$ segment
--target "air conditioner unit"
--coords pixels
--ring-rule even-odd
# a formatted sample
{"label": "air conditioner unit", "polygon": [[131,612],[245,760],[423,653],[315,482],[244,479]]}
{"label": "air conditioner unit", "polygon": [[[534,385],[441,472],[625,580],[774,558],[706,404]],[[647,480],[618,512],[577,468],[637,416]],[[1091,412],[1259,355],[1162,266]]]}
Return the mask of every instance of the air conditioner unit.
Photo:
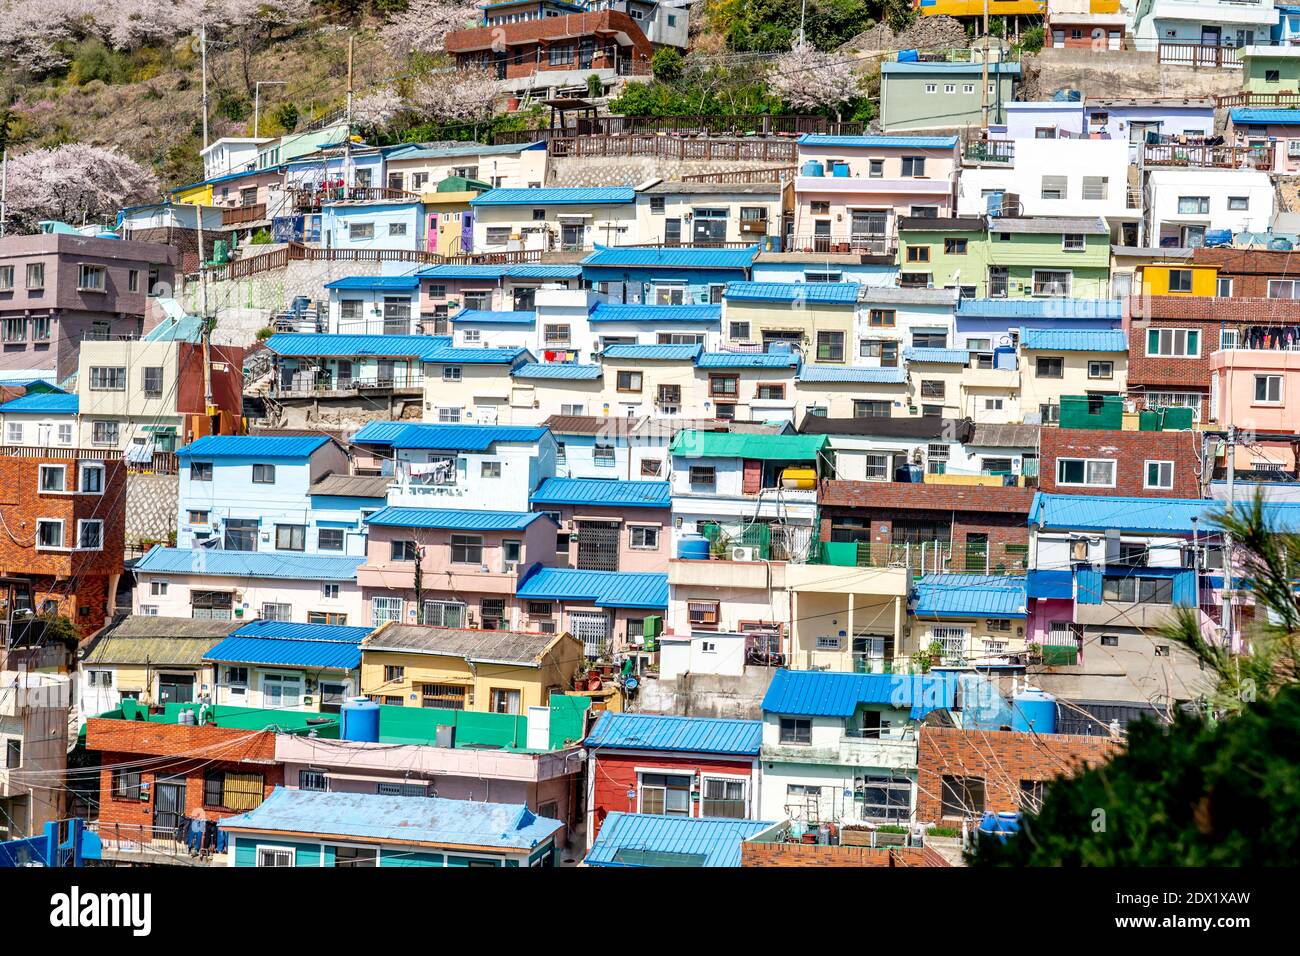
{"label": "air conditioner unit", "polygon": [[756,560],[756,549],[752,547],[743,547],[737,546],[730,549],[730,559],[734,561],[741,561],[748,562]]}

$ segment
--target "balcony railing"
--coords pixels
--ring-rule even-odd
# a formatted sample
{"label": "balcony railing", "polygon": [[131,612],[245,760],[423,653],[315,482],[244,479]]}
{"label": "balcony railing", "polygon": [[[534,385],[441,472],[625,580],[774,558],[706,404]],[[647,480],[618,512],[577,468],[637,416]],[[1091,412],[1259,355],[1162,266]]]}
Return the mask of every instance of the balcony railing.
{"label": "balcony railing", "polygon": [[1014,140],[990,140],[972,142],[967,144],[964,151],[964,157],[967,161],[979,163],[990,163],[1009,164],[1014,163],[1015,149]]}
{"label": "balcony railing", "polygon": [[788,249],[792,252],[835,253],[882,256],[893,256],[897,249],[897,241],[896,237],[874,234],[848,235],[797,235],[791,237]]}
{"label": "balcony railing", "polygon": [[965,572],[1016,575],[1027,573],[1028,545],[1009,544],[955,548],[947,542],[933,541],[899,543],[868,541],[819,541],[810,552],[809,562],[823,565],[885,568],[890,567],[907,568],[916,576],[932,573],[961,573]]}
{"label": "balcony railing", "polygon": [[87,830],[99,834],[106,858],[143,863],[164,863],[195,866],[209,865],[212,858],[210,850],[202,854],[192,851],[188,819],[176,827],[164,827],[140,824],[94,822],[87,824]]}
{"label": "balcony railing", "polygon": [[798,166],[775,167],[707,173],[687,174],[680,177],[681,182],[690,182],[736,184],[768,183],[779,184],[794,178],[798,171]]}
{"label": "balcony railing", "polygon": [[267,219],[267,207],[264,202],[250,205],[233,207],[226,207],[222,209],[222,226],[232,226],[252,222],[263,221]]}
{"label": "balcony railing", "polygon": [[1277,91],[1273,92],[1244,92],[1216,97],[1216,104],[1219,109],[1227,109],[1240,107],[1300,108],[1300,91]]}
{"label": "balcony railing", "polygon": [[576,137],[555,137],[549,143],[552,156],[641,157],[680,161],[694,160],[739,162],[794,163],[798,149],[793,140],[753,139],[686,138],[647,134],[631,134],[617,136],[599,135]]}
{"label": "balcony railing", "polygon": [[1198,68],[1240,69],[1242,65],[1240,48],[1229,45],[1218,45],[1187,43],[1170,43],[1160,42],[1157,47],[1157,62],[1161,64]]}
{"label": "balcony railing", "polygon": [[417,193],[387,187],[347,186],[329,186],[331,187],[299,189],[293,190],[293,207],[297,212],[318,211],[323,204],[343,202],[406,202],[418,200],[421,196]]}
{"label": "balcony railing", "polygon": [[325,374],[315,375],[309,372],[296,373],[290,381],[282,380],[277,383],[274,394],[283,397],[297,397],[315,395],[327,392],[346,392],[353,393],[371,390],[423,389],[424,380],[421,373],[404,371],[385,376],[342,378]]}
{"label": "balcony railing", "polygon": [[91,459],[105,461],[120,461],[124,455],[119,449],[101,448],[89,448],[54,446],[43,447],[30,446],[0,445],[0,457],[46,458],[69,459]]}
{"label": "balcony railing", "polygon": [[829,133],[835,135],[860,135],[864,129],[861,122],[834,122],[822,116],[722,115],[701,115],[673,116],[610,116],[578,119],[576,123],[561,129],[541,128],[493,133],[493,144],[524,143],[577,136],[646,134],[701,134],[743,136],[796,136],[805,133]]}
{"label": "balcony railing", "polygon": [[1149,144],[1143,148],[1143,164],[1147,166],[1176,167],[1244,168],[1271,170],[1274,163],[1274,149],[1272,145],[1260,146]]}

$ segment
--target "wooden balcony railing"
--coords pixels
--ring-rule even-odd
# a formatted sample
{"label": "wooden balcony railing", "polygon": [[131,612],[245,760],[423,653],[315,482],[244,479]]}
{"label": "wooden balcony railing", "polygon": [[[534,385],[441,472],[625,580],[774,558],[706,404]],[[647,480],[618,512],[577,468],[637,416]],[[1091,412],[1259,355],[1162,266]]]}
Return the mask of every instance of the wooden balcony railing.
{"label": "wooden balcony railing", "polygon": [[790,140],[756,139],[683,138],[646,134],[556,137],[550,141],[550,149],[553,156],[628,157],[648,157],[666,160],[745,161],[790,164],[796,160],[796,143]]}
{"label": "wooden balcony railing", "polygon": [[1274,147],[1270,145],[1264,146],[1207,145],[1149,144],[1143,147],[1143,163],[1147,166],[1230,168],[1248,168],[1264,170],[1271,170],[1274,163]]}
{"label": "wooden balcony railing", "polygon": [[123,454],[119,449],[70,447],[64,446],[28,446],[0,445],[0,457],[75,459],[90,459],[104,461],[121,461]]}
{"label": "wooden balcony railing", "polygon": [[797,166],[781,166],[764,168],[707,173],[687,174],[680,177],[680,181],[687,182],[730,184],[747,184],[762,183],[781,184],[797,176]]}
{"label": "wooden balcony railing", "polygon": [[215,281],[234,280],[284,268],[292,261],[371,262],[402,262],[432,265],[441,264],[513,264],[541,262],[543,250],[521,250],[473,253],[445,256],[440,254],[418,250],[390,249],[345,249],[309,247],[293,241],[283,247],[255,256],[212,267],[208,277]]}
{"label": "wooden balcony railing", "polygon": [[1220,109],[1244,107],[1300,108],[1300,91],[1278,91],[1274,92],[1244,92],[1216,97],[1216,106]]}
{"label": "wooden balcony railing", "polygon": [[1239,47],[1227,45],[1215,45],[1188,43],[1170,43],[1160,42],[1157,47],[1157,62],[1161,64],[1199,68],[1238,69],[1242,66]]}
{"label": "wooden balcony railing", "polygon": [[860,135],[864,125],[859,122],[834,122],[822,116],[716,115],[697,114],[677,116],[610,116],[578,119],[576,123],[560,129],[544,128],[498,132],[493,135],[493,144],[523,143],[577,136],[646,134],[701,134],[744,136],[795,136],[807,133],[829,133],[835,135]]}
{"label": "wooden balcony railing", "polygon": [[267,207],[264,202],[250,205],[233,207],[226,207],[222,209],[222,226],[231,226],[251,222],[264,221],[267,217]]}
{"label": "wooden balcony railing", "polygon": [[343,202],[407,202],[419,200],[419,194],[405,190],[386,187],[330,187],[298,189],[293,191],[293,206],[296,211],[306,211],[319,210],[323,204]]}

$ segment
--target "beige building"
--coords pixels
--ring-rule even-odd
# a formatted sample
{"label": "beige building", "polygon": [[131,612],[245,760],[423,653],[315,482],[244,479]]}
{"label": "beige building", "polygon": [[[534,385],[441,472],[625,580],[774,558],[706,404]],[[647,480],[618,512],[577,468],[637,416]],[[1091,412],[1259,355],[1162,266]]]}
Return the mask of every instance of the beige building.
{"label": "beige building", "polygon": [[637,241],[648,243],[708,245],[714,243],[761,243],[765,236],[779,234],[781,219],[781,186],[776,183],[737,184],[672,182],[661,181],[638,191],[636,202]]}
{"label": "beige building", "polygon": [[417,193],[424,193],[436,188],[437,184],[449,177],[459,177],[483,182],[494,188],[541,188],[546,182],[548,154],[544,143],[514,144],[491,146],[475,143],[426,145],[415,144],[388,152],[385,157],[386,187]]}
{"label": "beige building", "polygon": [[1020,345],[1021,386],[1020,405],[1024,417],[1044,424],[1058,419],[1062,395],[1127,395],[1127,370],[1128,354],[1125,333],[1121,330],[1071,330],[1023,329]]}

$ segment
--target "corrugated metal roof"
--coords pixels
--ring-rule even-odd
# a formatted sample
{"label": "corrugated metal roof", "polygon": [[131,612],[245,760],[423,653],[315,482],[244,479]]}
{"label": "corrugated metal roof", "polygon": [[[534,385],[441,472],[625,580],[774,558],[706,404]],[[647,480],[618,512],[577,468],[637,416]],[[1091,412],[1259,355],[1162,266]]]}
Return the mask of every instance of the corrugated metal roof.
{"label": "corrugated metal roof", "polygon": [[1032,298],[1017,299],[1009,298],[976,299],[963,298],[958,303],[956,313],[958,317],[1004,317],[1018,318],[1067,319],[1085,318],[1116,320],[1122,319],[1123,300],[1115,299]]}
{"label": "corrugated metal roof", "polygon": [[483,348],[444,347],[431,350],[420,356],[425,363],[452,364],[512,364],[519,360],[532,361],[531,353],[526,348]]}
{"label": "corrugated metal roof", "polygon": [[231,635],[209,650],[205,657],[208,661],[349,671],[359,667],[361,656],[359,643],[282,638]]}
{"label": "corrugated metal roof", "polygon": [[515,205],[532,206],[573,205],[607,205],[632,203],[635,199],[635,188],[628,186],[607,186],[601,187],[549,188],[499,188],[480,195],[470,201],[470,205]]}
{"label": "corrugated metal roof", "polygon": [[796,140],[801,146],[886,148],[890,147],[932,149],[951,149],[956,147],[957,137],[927,136],[897,136],[881,135],[847,136],[805,133]]}
{"label": "corrugated metal roof", "polygon": [[737,867],[741,866],[741,844],[747,839],[775,825],[771,822],[722,818],[704,818],[611,812],[601,825],[597,838],[584,861],[588,866]]}
{"label": "corrugated metal roof", "polygon": [[357,645],[374,629],[369,627],[322,624],[301,623],[257,619],[243,624],[231,636],[271,639],[308,640]]}
{"label": "corrugated metal roof", "polygon": [[977,447],[1019,448],[1033,449],[1037,447],[1039,439],[1040,425],[1012,424],[986,424],[975,424],[973,433],[966,445]]}
{"label": "corrugated metal roof", "polygon": [[523,310],[519,311],[509,311],[466,309],[457,313],[451,320],[455,324],[468,324],[473,323],[503,325],[524,325],[531,326],[536,324],[536,312]]}
{"label": "corrugated metal roof", "polygon": [[758,250],[758,246],[740,249],[663,247],[658,246],[642,247],[609,247],[595,245],[596,251],[582,260],[583,267],[638,267],[672,269],[720,269],[743,270],[749,269]]}
{"label": "corrugated metal roof", "polygon": [[590,381],[602,378],[602,366],[559,362],[521,364],[512,370],[511,375],[517,379],[536,379]]}
{"label": "corrugated metal roof", "polygon": [[1073,571],[1068,569],[1057,570],[1031,570],[1027,572],[1026,588],[1027,598],[1040,598],[1072,600],[1074,596],[1073,579]]}
{"label": "corrugated metal roof", "polygon": [[476,452],[486,450],[496,443],[537,442],[548,433],[544,426],[459,425],[428,423],[377,422],[368,423],[352,437],[353,443],[380,444],[402,449],[448,450]]}
{"label": "corrugated metal roof", "polygon": [[433,145],[417,144],[402,144],[394,148],[382,149],[386,159],[393,160],[436,158],[450,158],[466,156],[484,156],[516,154],[532,148],[535,143],[520,143],[487,145],[479,143]]}
{"label": "corrugated metal roof", "polygon": [[0,413],[48,414],[52,415],[77,414],[79,406],[79,397],[75,394],[37,392],[22,396],[0,405]]}
{"label": "corrugated metal roof", "polygon": [[135,573],[192,574],[210,576],[345,581],[356,581],[356,568],[367,561],[365,557],[334,557],[263,552],[240,552],[209,549],[187,549],[156,546],[135,564]]}
{"label": "corrugated metal roof", "polygon": [[903,351],[903,356],[906,362],[966,365],[970,360],[970,354],[967,349],[957,348],[917,347],[906,347]]}
{"label": "corrugated metal roof", "polygon": [[176,451],[179,458],[197,457],[206,459],[229,458],[306,458],[330,440],[324,436],[259,436],[207,435]]}
{"label": "corrugated metal roof", "polygon": [[440,264],[419,269],[415,274],[419,279],[460,279],[503,278],[507,273],[508,267],[500,265],[472,264]]}
{"label": "corrugated metal roof", "polygon": [[667,574],[658,572],[632,572],[600,571],[564,568],[535,568],[530,575],[516,586],[516,596],[523,599],[545,600],[585,601],[604,607],[666,609],[668,600]]}
{"label": "corrugated metal roof", "polygon": [[754,756],[759,753],[762,741],[762,722],[757,720],[723,719],[675,716],[623,712],[605,712],[584,740],[585,748],[655,750]]}
{"label": "corrugated metal roof", "polygon": [[[1192,517],[1197,518],[1202,531],[1210,529],[1209,516],[1223,511],[1223,501],[1207,499],[1157,498],[1039,493],[1035,496],[1028,523],[1044,529],[1091,531],[1115,530],[1137,533],[1192,533]],[[1263,514],[1276,531],[1294,531],[1300,529],[1300,502],[1265,501]],[[1243,500],[1237,503],[1238,510],[1249,507],[1251,502]]]}
{"label": "corrugated metal roof", "polygon": [[951,708],[955,705],[956,674],[865,674],[822,671],[794,671],[778,669],[762,702],[762,711],[769,713],[803,716],[851,717],[862,704],[886,705],[902,709],[910,707],[912,719],[918,719],[930,711]]}
{"label": "corrugated metal roof", "polygon": [[1231,119],[1234,125],[1300,125],[1300,109],[1235,108],[1230,111]]}
{"label": "corrugated metal roof", "polygon": [[798,376],[800,382],[825,383],[901,384],[907,382],[907,374],[903,367],[886,367],[874,368],[849,366],[841,367],[822,365],[803,365]]}
{"label": "corrugated metal roof", "polygon": [[416,291],[419,287],[419,278],[413,275],[403,276],[350,276],[331,281],[324,285],[325,289],[354,290]]}
{"label": "corrugated metal roof", "polygon": [[1128,348],[1126,334],[1121,330],[1021,328],[1021,349],[1038,350],[1095,352],[1126,352]]}
{"label": "corrugated metal roof", "polygon": [[916,594],[911,613],[919,617],[932,618],[960,618],[979,617],[1018,618],[1027,616],[1026,579],[1022,576],[1015,576],[941,573],[924,575],[915,586]]}
{"label": "corrugated metal roof", "polygon": [[529,850],[547,841],[564,825],[558,820],[536,816],[523,804],[503,804],[435,797],[418,798],[338,791],[313,791],[276,787],[268,798],[250,812],[222,819],[218,824],[223,830],[238,831],[321,834],[364,840],[368,838],[437,845]]}
{"label": "corrugated metal roof", "polygon": [[608,479],[551,477],[545,480],[530,499],[533,504],[573,504],[633,507],[667,508],[671,506],[670,482],[666,481],[640,481]]}
{"label": "corrugated metal roof", "polygon": [[696,362],[698,368],[797,368],[800,363],[799,356],[793,352],[702,352]]}
{"label": "corrugated metal roof", "polygon": [[590,324],[615,323],[651,323],[655,325],[666,324],[689,323],[716,326],[721,322],[721,305],[651,305],[598,303],[591,313],[588,320]]}
{"label": "corrugated metal roof", "polygon": [[553,263],[535,264],[493,265],[481,264],[443,264],[425,267],[416,272],[415,276],[421,279],[499,279],[504,277],[526,279],[572,279],[581,277],[581,266],[575,264]]}
{"label": "corrugated metal roof", "polygon": [[746,281],[728,282],[725,292],[726,298],[745,301],[806,302],[822,304],[856,304],[862,286],[858,283],[843,282],[793,283]]}
{"label": "corrugated metal roof", "polygon": [[309,493],[312,496],[369,498],[386,498],[388,487],[393,481],[392,477],[336,474],[327,474],[310,486]]}
{"label": "corrugated metal roof", "polygon": [[367,525],[412,528],[488,531],[515,531],[523,529],[544,515],[532,512],[501,512],[389,506],[363,519]]}
{"label": "corrugated metal roof", "polygon": [[815,460],[828,441],[826,435],[793,434],[771,435],[704,431],[686,428],[675,436],[670,448],[671,455],[693,458],[713,457],[770,460]]}
{"label": "corrugated metal roof", "polygon": [[616,359],[626,359],[644,361],[694,361],[702,351],[702,345],[638,344],[616,344],[607,346],[602,354],[605,358]]}
{"label": "corrugated metal roof", "polygon": [[428,353],[450,346],[452,338],[445,336],[395,335],[359,335],[316,333],[280,333],[270,337],[266,342],[268,348],[279,355],[293,357],[342,356],[421,357]]}
{"label": "corrugated metal roof", "polygon": [[238,627],[240,622],[138,615],[132,615],[101,633],[84,659],[83,664],[145,664],[200,667],[205,653]]}
{"label": "corrugated metal roof", "polygon": [[521,264],[506,266],[506,276],[512,278],[559,279],[577,278],[581,277],[581,266],[577,264]]}
{"label": "corrugated metal roof", "polygon": [[1109,235],[1109,230],[1104,220],[1099,217],[1053,217],[1043,216],[1039,217],[990,219],[988,228],[990,233],[1035,234],[1066,234]]}
{"label": "corrugated metal roof", "polygon": [[380,627],[363,641],[363,652],[388,650],[426,653],[437,656],[450,656],[478,662],[510,663],[532,666],[540,662],[548,647],[558,639],[557,635],[532,632],[456,628],[390,623]]}

